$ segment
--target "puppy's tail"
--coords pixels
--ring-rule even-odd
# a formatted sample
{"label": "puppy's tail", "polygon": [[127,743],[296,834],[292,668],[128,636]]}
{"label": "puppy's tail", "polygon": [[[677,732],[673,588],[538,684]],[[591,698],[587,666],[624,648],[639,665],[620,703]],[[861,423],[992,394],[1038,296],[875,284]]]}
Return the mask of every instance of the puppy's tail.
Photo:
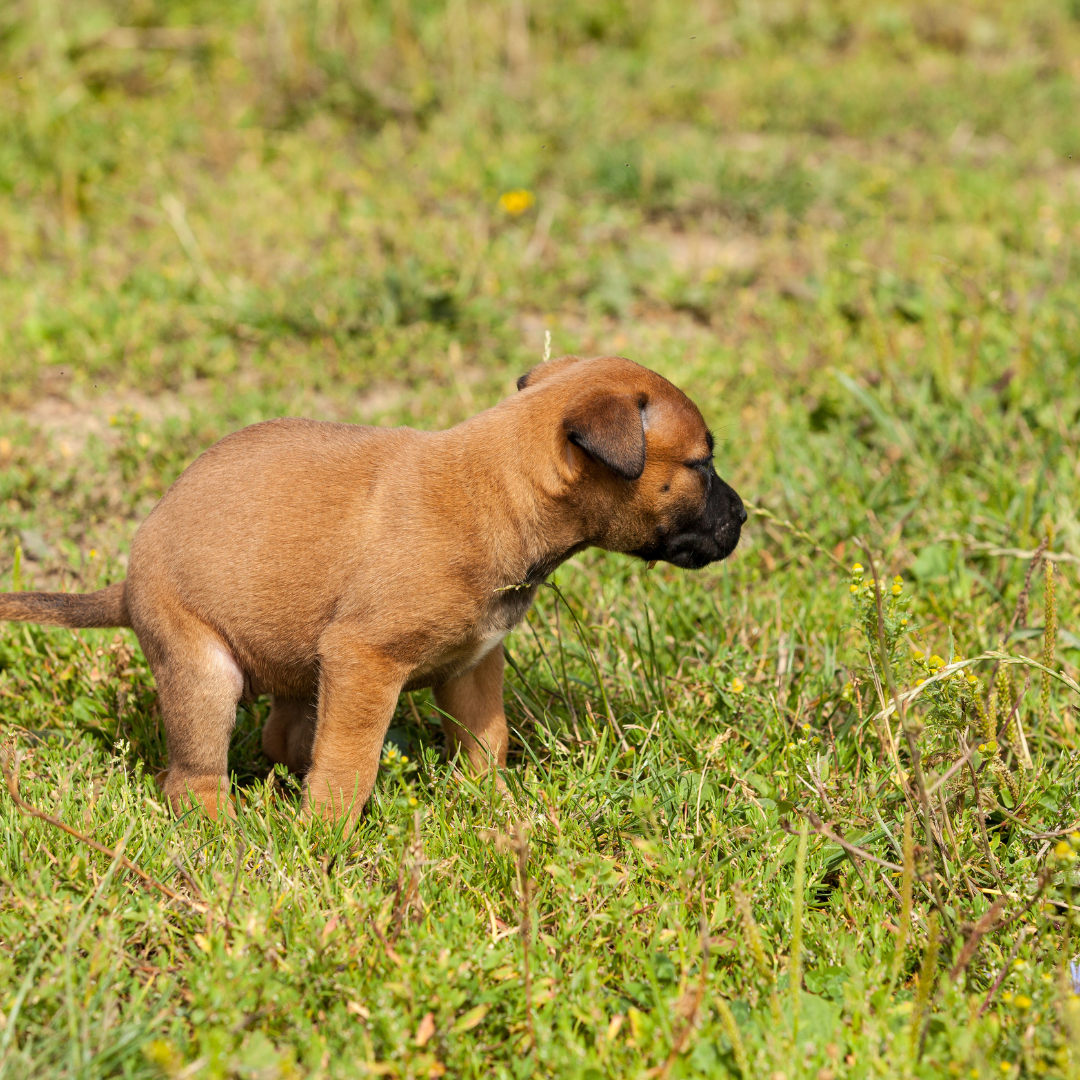
{"label": "puppy's tail", "polygon": [[125,582],[120,582],[90,594],[30,592],[0,594],[0,620],[20,621],[74,628],[131,627],[131,622],[125,595]]}

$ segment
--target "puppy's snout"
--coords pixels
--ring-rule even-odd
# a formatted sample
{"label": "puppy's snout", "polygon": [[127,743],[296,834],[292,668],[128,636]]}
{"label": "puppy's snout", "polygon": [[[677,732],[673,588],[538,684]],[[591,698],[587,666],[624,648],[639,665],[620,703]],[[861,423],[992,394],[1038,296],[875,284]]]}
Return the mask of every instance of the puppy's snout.
{"label": "puppy's snout", "polygon": [[732,515],[740,527],[746,523],[748,516],[744,505],[740,497],[731,488]]}
{"label": "puppy's snout", "polygon": [[732,552],[739,542],[742,525],[747,521],[747,513],[741,498],[728,484],[718,478],[718,511],[715,515],[714,537],[719,548],[719,557],[724,558]]}

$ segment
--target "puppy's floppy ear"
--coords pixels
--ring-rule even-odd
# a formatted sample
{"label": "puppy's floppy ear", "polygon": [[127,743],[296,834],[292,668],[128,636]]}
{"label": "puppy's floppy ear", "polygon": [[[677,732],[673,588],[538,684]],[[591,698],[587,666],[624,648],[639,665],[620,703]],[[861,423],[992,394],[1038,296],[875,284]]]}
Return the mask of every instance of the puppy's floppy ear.
{"label": "puppy's floppy ear", "polygon": [[563,416],[563,429],[569,441],[609,468],[624,480],[636,480],[643,474],[646,457],[646,444],[642,410],[646,403],[642,395],[635,396],[610,392],[599,392],[575,401]]}
{"label": "puppy's floppy ear", "polygon": [[519,391],[531,386],[564,370],[573,364],[580,362],[584,358],[574,355],[567,355],[545,361],[531,369],[530,371],[519,377],[516,384]]}

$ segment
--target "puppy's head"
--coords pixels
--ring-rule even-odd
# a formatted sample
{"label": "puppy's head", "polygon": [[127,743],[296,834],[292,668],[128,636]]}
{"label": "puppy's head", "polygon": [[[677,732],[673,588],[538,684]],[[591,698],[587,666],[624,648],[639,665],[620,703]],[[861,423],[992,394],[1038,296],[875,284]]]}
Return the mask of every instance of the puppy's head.
{"label": "puppy's head", "polygon": [[567,501],[581,517],[589,544],[694,570],[727,557],[737,545],[746,515],[741,499],[716,473],[713,463],[713,439],[697,407],[677,388],[657,374],[624,358],[606,357],[590,360],[565,356],[539,365],[518,380],[518,389],[534,395],[545,419],[554,427],[555,451],[561,475],[567,482]]}

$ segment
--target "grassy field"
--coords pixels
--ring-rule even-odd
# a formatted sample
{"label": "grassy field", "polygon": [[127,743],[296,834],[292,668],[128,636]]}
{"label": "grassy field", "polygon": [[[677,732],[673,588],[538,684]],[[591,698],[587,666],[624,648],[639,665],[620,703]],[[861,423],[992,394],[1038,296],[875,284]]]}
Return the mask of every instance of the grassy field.
{"label": "grassy field", "polygon": [[543,351],[624,354],[664,373],[698,400],[718,439],[717,468],[755,509],[735,557],[697,574],[590,552],[562,567],[508,645],[507,709],[515,737],[505,797],[450,770],[428,693],[401,700],[371,811],[349,839],[299,816],[299,786],[260,756],[265,701],[240,710],[230,759],[241,801],[235,823],[168,816],[152,777],[166,764],[149,670],[130,633],[0,625],[0,730],[23,800],[111,850],[105,854],[0,796],[0,1077],[678,1077],[807,1078],[1080,1076],[1080,970],[1074,976],[1080,805],[1080,292],[1080,8],[1076,0],[858,3],[853,0],[10,0],[0,10],[0,587],[90,589],[121,578],[136,525],[190,460],[231,429],[279,414],[442,428],[505,396]]}

